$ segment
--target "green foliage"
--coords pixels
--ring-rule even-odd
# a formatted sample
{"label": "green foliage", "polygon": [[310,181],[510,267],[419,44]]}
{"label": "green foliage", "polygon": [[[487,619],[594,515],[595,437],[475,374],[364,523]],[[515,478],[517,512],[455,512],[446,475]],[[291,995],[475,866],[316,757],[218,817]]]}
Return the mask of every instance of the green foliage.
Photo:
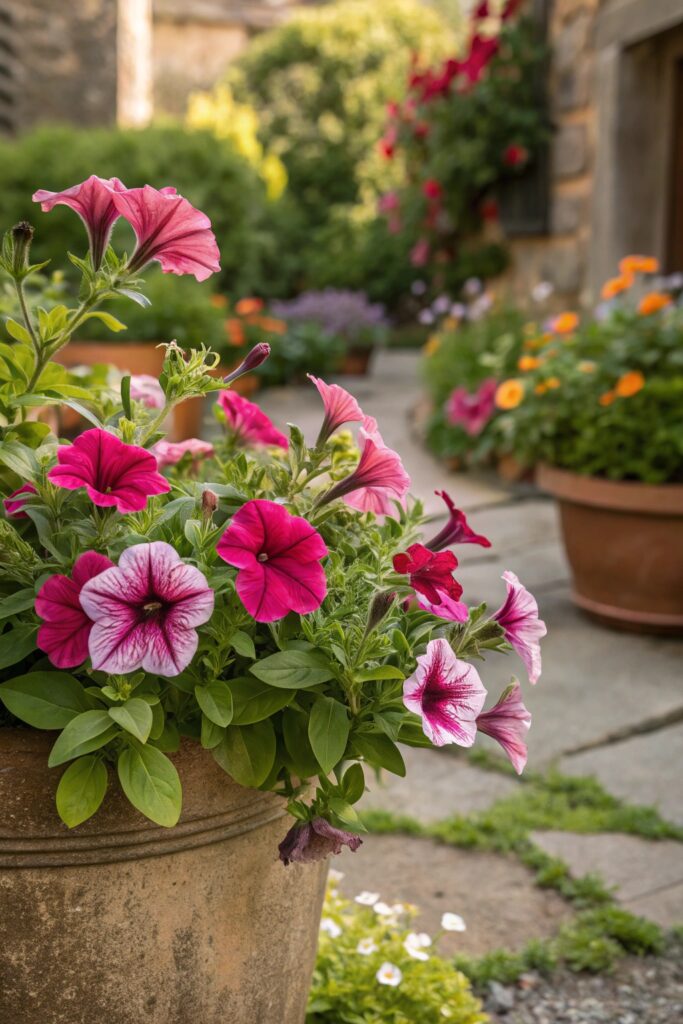
{"label": "green foliage", "polygon": [[[464,976],[448,961],[430,949],[427,960],[414,959],[407,950],[405,944],[409,931],[409,912],[400,920],[383,920],[370,909],[355,906],[330,889],[327,894],[317,960],[309,1002],[307,1024],[441,1024],[446,1019],[457,1024],[482,1024],[486,1019]],[[379,983],[377,975],[384,963],[390,963],[402,973],[400,983],[394,987]],[[357,952],[361,941],[371,948],[370,954]]]}
{"label": "green foliage", "polygon": [[662,930],[654,923],[613,906],[582,912],[573,920],[561,928],[556,942],[557,954],[571,970],[598,973],[612,968],[618,958],[626,954],[641,956],[657,954],[663,952],[664,940]]}
{"label": "green foliage", "polygon": [[588,475],[658,484],[683,481],[683,432],[679,415],[683,399],[683,308],[680,304],[643,316],[629,301],[612,305],[603,318],[591,320],[576,331],[561,337],[543,337],[535,352],[539,366],[519,376],[524,391],[521,403],[496,421],[502,442],[524,463],[531,465],[541,462]]}

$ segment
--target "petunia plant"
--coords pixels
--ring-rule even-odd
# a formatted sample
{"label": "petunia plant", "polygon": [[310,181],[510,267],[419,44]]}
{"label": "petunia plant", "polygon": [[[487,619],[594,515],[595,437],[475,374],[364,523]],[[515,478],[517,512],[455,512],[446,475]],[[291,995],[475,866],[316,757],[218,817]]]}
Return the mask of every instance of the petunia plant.
{"label": "petunia plant", "polygon": [[[421,539],[424,516],[398,454],[385,444],[378,425],[341,386],[310,377],[320,397],[321,427],[312,446],[294,424],[284,434],[254,404],[230,391],[230,382],[268,358],[268,344],[261,344],[224,380],[215,378],[216,355],[205,349],[186,353],[170,341],[160,379],[123,377],[115,409],[75,383],[54,358],[88,317],[98,316],[115,331],[120,326],[101,306],[119,296],[145,305],[143,271],[153,259],[167,272],[205,277],[218,268],[218,253],[208,220],[172,189],[127,189],[119,180],[93,178],[62,193],[35,195],[46,210],[61,202],[73,208],[88,228],[88,253],[69,257],[82,276],[78,305],[31,312],[23,299],[24,281],[38,270],[30,264],[31,226],[20,223],[5,237],[1,266],[14,282],[24,318],[6,322],[10,340],[0,344],[0,488],[4,495],[0,534],[0,720],[5,727],[45,729],[55,735],[47,766],[60,772],[56,810],[74,828],[97,812],[115,778],[134,807],[160,826],[173,827],[182,815],[182,790],[173,755],[185,744],[198,744],[240,785],[278,793],[296,820],[279,848],[282,861],[310,861],[361,843],[362,822],[354,806],[363,794],[367,769],[405,774],[401,745],[473,745],[479,731],[497,739],[519,772],[526,762],[525,734],[531,722],[516,681],[485,711],[487,694],[475,661],[516,648],[533,684],[540,674],[540,639],[545,631],[535,600],[510,571],[497,613],[468,605],[455,573],[459,543],[489,545],[444,491],[446,525]],[[163,438],[167,415],[181,400],[216,393],[217,437],[172,443]],[[88,422],[72,443],[54,436],[40,411],[53,404],[68,404]],[[112,251],[108,238],[118,216],[128,220],[136,237],[130,256]]]}

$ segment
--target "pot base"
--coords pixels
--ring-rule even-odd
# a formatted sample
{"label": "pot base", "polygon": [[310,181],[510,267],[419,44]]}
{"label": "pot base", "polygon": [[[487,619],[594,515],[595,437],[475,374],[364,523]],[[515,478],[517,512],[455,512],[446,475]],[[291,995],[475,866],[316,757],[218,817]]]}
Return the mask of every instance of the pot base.
{"label": "pot base", "polygon": [[622,631],[651,633],[656,633],[664,635],[683,635],[683,615],[670,615],[631,610],[594,600],[572,589],[572,599],[577,606],[592,618],[607,626]]}

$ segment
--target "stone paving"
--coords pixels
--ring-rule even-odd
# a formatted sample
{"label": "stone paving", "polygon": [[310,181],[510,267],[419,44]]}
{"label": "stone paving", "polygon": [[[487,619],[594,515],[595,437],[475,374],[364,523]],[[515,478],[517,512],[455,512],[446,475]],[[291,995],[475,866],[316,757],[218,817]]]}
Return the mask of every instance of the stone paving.
{"label": "stone paving", "polygon": [[[357,397],[366,413],[376,416],[386,442],[400,452],[418,495],[435,518],[443,515],[443,504],[433,491],[446,488],[477,529],[491,538],[492,549],[464,546],[456,551],[461,562],[457,575],[471,604],[485,599],[495,608],[504,598],[503,569],[512,569],[536,596],[549,633],[543,644],[543,676],[534,689],[525,683],[523,667],[516,657],[490,659],[480,671],[492,697],[515,675],[522,679],[526,701],[534,717],[529,744],[529,767],[539,770],[556,763],[564,773],[595,775],[608,791],[631,802],[655,805],[666,818],[683,825],[683,644],[678,640],[618,633],[594,624],[575,609],[570,600],[570,582],[552,502],[529,486],[508,487],[492,475],[450,474],[421,447],[412,430],[410,412],[420,399],[419,357],[413,353],[381,353],[370,377],[342,381]],[[583,836],[554,832],[539,834],[537,841],[580,874],[595,870],[603,875],[625,905],[667,925],[683,921],[683,845],[622,836]],[[437,751],[408,751],[408,778],[372,787],[365,806],[382,807],[429,822],[456,812],[479,811],[513,790],[517,782]],[[372,888],[372,879],[402,880],[387,897],[426,903],[428,915],[440,901],[432,893],[445,892],[466,902],[473,875],[485,878],[489,868],[473,854],[451,850],[442,855],[419,839],[395,841],[368,841],[352,867],[347,857],[348,887]],[[315,388],[304,386],[267,391],[259,400],[278,425],[294,419],[312,439],[320,423],[320,405]],[[514,940],[545,933],[541,914],[531,915]],[[477,884],[480,896],[472,915],[483,920],[496,905]],[[506,929],[494,927],[486,940],[478,933],[470,948],[500,944]],[[513,885],[523,885],[529,899],[534,886],[517,878]],[[463,912],[457,904],[445,909]]]}

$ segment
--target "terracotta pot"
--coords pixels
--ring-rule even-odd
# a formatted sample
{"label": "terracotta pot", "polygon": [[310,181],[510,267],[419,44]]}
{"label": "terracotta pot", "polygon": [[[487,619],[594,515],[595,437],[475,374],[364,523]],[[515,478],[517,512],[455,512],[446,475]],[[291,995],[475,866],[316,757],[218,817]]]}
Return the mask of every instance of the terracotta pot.
{"label": "terracotta pot", "polygon": [[531,467],[523,465],[512,454],[506,454],[499,457],[496,464],[496,469],[499,477],[506,483],[513,483],[532,482],[534,478],[534,471]]}
{"label": "terracotta pot", "polygon": [[55,736],[31,730],[0,728],[0,1021],[15,1024],[290,1024],[303,1024],[315,953],[327,863],[284,867],[277,857],[277,845],[291,823],[279,797],[238,787],[199,746],[188,742],[174,758],[184,785],[184,806],[180,823],[173,830],[154,826],[130,807],[114,784],[95,818],[71,831],[61,824],[54,809],[54,794],[61,770],[47,770],[47,754]]}
{"label": "terracotta pot", "polygon": [[573,596],[577,605],[605,623],[626,629],[683,634],[683,485],[653,485],[630,482],[617,482],[584,476],[542,465],[537,472],[537,484],[557,498],[566,550],[573,576]]}
{"label": "terracotta pot", "polygon": [[58,354],[59,362],[68,367],[83,365],[92,366],[98,364],[113,364],[117,369],[135,374],[147,374],[157,378],[160,376],[166,351],[153,342],[83,341],[72,341]]}
{"label": "terracotta pot", "polygon": [[339,372],[344,375],[359,376],[364,376],[368,374],[373,353],[373,349],[366,347],[350,347],[343,356]]}

